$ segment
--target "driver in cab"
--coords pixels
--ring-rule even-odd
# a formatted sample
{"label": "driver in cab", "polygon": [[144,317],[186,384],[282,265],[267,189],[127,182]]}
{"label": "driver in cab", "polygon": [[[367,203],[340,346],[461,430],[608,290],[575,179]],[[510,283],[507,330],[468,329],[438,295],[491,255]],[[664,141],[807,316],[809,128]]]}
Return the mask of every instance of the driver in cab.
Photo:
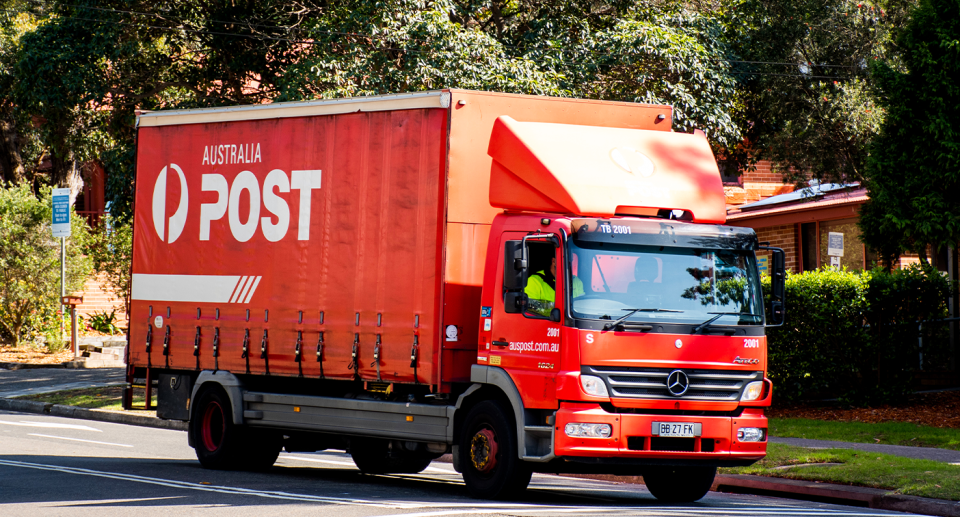
{"label": "driver in cab", "polygon": [[[524,291],[528,298],[527,306],[530,311],[539,315],[549,317],[554,307],[556,296],[555,290],[556,278],[556,258],[552,256],[549,269],[539,271],[530,276]],[[578,277],[574,276],[572,281],[574,298],[584,295],[584,290],[582,282]]]}

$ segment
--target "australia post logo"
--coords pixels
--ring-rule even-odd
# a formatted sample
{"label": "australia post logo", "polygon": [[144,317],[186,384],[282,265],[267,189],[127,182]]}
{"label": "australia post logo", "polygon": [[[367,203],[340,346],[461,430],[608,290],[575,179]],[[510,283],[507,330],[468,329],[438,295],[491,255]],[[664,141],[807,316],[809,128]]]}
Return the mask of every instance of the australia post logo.
{"label": "australia post logo", "polygon": [[[247,242],[259,231],[269,242],[278,242],[287,235],[292,217],[297,218],[297,240],[309,240],[312,192],[321,188],[321,170],[293,170],[289,173],[280,169],[272,169],[261,182],[252,171],[242,171],[229,183],[224,175],[214,173],[201,175],[201,191],[216,193],[216,202],[202,203],[193,210],[190,201],[190,191],[184,171],[178,164],[170,163],[162,168],[154,186],[152,200],[152,221],[158,237],[164,242],[173,243],[194,224],[200,241],[210,240],[211,222],[226,218],[232,235],[238,242]],[[167,179],[179,183],[180,199],[167,199]],[[299,199],[298,213],[292,214],[288,200],[280,194],[290,195],[293,190]],[[243,201],[249,208],[246,214],[241,214],[240,206]],[[172,215],[167,216],[168,206],[176,208]]]}

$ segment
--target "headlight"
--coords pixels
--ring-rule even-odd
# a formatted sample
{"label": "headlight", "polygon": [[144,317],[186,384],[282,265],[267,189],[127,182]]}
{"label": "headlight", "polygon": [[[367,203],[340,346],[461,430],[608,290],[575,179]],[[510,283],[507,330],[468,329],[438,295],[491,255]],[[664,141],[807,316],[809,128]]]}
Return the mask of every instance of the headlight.
{"label": "headlight", "polygon": [[601,378],[588,375],[581,375],[580,378],[581,385],[583,389],[587,394],[600,397],[609,397],[608,391],[604,382]]}
{"label": "headlight", "polygon": [[604,438],[609,438],[612,433],[612,427],[608,424],[584,423],[569,423],[565,425],[564,432],[569,437]]}
{"label": "headlight", "polygon": [[764,442],[766,429],[762,428],[755,428],[749,427],[747,428],[740,428],[737,433],[737,440],[740,442]]}
{"label": "headlight", "polygon": [[761,396],[763,389],[763,381],[756,381],[748,383],[741,397],[741,401],[751,401],[758,400]]}

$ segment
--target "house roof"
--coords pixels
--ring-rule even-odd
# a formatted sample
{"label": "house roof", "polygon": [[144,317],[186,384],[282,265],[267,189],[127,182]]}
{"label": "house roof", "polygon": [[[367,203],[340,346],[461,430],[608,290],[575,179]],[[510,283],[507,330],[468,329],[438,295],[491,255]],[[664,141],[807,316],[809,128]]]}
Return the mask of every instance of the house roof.
{"label": "house roof", "polygon": [[814,185],[788,193],[773,196],[751,203],[736,207],[743,212],[763,209],[775,205],[780,205],[790,203],[795,203],[808,202],[822,198],[832,192],[840,190],[848,190],[860,186],[856,183],[846,184],[827,183]]}
{"label": "house roof", "polygon": [[859,206],[868,200],[868,196],[864,187],[851,191],[845,190],[826,195],[819,199],[806,202],[782,203],[776,203],[769,206],[747,211],[728,211],[727,223],[736,226],[747,226],[755,228],[807,222],[858,217]]}

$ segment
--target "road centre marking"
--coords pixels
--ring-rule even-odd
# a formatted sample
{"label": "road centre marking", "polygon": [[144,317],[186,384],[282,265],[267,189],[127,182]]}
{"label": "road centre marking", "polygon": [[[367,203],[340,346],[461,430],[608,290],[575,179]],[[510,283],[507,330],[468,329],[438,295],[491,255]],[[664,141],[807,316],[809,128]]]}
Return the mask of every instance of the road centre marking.
{"label": "road centre marking", "polygon": [[0,420],[0,424],[16,426],[28,427],[51,428],[64,429],[83,430],[99,432],[103,432],[102,430],[84,425],[68,424],[52,422],[21,421],[17,422],[12,421]]}
{"label": "road centre marking", "polygon": [[131,448],[135,446],[131,445],[98,441],[81,439],[75,438],[58,436],[41,434],[32,433],[28,433],[29,436],[34,436],[48,438],[53,438],[65,440],[81,442],[115,446]]}
{"label": "road centre marking", "polygon": [[377,501],[354,498],[340,498],[291,493],[278,491],[266,491],[214,485],[200,485],[196,483],[72,467],[0,459],[0,465],[106,478],[176,488],[236,495],[246,495],[274,499],[398,509],[445,509],[418,513],[409,513],[383,517],[438,517],[446,515],[512,513],[591,514],[628,511],[659,515],[697,515],[730,514],[748,516],[777,515],[831,517],[877,517],[892,515],[888,513],[797,508],[769,505],[732,509],[701,507],[657,506],[613,506],[605,507],[545,505],[517,503],[438,503],[414,501]]}

